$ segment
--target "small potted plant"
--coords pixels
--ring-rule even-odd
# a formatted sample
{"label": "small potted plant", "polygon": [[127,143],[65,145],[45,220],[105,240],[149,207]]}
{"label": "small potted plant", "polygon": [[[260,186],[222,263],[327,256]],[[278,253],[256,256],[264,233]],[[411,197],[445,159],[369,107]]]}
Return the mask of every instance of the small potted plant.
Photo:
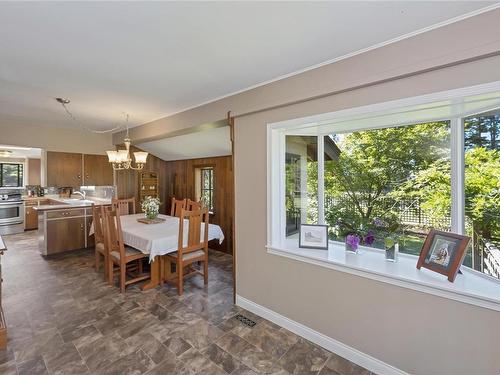
{"label": "small potted plant", "polygon": [[386,218],[384,219],[379,218],[375,218],[373,224],[377,228],[384,234],[384,241],[385,257],[387,261],[396,262],[397,260],[399,249],[399,237],[397,233],[399,226],[397,219]]}
{"label": "small potted plant", "polygon": [[141,206],[141,210],[145,213],[145,217],[148,219],[153,220],[157,218],[159,213],[160,202],[159,198],[148,196],[142,201]]}

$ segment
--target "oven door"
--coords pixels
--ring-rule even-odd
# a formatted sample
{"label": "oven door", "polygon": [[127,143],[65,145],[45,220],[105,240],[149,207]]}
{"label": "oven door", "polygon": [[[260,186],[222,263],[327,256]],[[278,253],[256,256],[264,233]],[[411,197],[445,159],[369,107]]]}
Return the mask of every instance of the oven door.
{"label": "oven door", "polygon": [[9,202],[0,202],[0,225],[20,224],[24,222],[24,207],[22,202],[15,202],[17,203]]}

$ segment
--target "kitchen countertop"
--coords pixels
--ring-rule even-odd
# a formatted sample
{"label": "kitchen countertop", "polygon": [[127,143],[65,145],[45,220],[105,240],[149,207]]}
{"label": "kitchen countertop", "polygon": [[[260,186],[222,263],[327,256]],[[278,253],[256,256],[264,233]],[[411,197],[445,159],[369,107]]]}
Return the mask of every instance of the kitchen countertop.
{"label": "kitchen countertop", "polygon": [[46,199],[50,199],[51,204],[47,204],[35,206],[33,206],[33,209],[41,212],[51,210],[68,209],[83,208],[90,207],[93,205],[110,205],[112,200],[108,199],[90,197],[84,200],[83,199],[75,198],[63,199],[65,198],[48,198],[42,197]]}

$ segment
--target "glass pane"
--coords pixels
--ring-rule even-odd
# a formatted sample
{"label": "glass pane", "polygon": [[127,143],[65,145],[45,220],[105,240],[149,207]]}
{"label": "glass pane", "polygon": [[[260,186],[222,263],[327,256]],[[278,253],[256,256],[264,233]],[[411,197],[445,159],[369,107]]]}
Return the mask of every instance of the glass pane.
{"label": "glass pane", "polygon": [[500,114],[489,114],[476,116],[465,119],[464,129],[465,153],[465,202],[466,232],[472,239],[464,264],[478,270],[498,278],[500,274],[500,160]]}
{"label": "glass pane", "polygon": [[286,184],[285,193],[286,215],[286,237],[298,236],[299,227],[301,223],[318,223],[317,213],[318,209],[317,188],[317,137],[309,136],[286,136],[286,149],[285,162]]}
{"label": "glass pane", "polygon": [[3,186],[8,187],[15,187],[22,186],[22,165],[18,164],[2,164],[2,180]]}
{"label": "glass pane", "polygon": [[419,254],[426,235],[431,227],[449,231],[451,226],[450,151],[450,127],[448,122],[436,122],[338,134],[325,135],[325,221],[331,228],[330,239],[344,241],[345,235],[353,233],[359,236],[362,244],[384,249],[384,241],[390,238],[398,239],[401,252]]}
{"label": "glass pane", "polygon": [[0,207],[0,219],[7,219],[18,218],[19,216],[19,207]]}

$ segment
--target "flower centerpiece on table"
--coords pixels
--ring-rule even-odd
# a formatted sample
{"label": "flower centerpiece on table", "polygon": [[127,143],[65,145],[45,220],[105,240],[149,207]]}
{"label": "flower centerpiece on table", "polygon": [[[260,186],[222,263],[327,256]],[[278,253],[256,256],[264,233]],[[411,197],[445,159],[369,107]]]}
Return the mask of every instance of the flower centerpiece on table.
{"label": "flower centerpiece on table", "polygon": [[160,205],[160,201],[159,198],[148,196],[144,198],[144,199],[141,203],[141,208],[142,210],[145,214],[146,218],[150,219],[154,219],[158,217]]}

